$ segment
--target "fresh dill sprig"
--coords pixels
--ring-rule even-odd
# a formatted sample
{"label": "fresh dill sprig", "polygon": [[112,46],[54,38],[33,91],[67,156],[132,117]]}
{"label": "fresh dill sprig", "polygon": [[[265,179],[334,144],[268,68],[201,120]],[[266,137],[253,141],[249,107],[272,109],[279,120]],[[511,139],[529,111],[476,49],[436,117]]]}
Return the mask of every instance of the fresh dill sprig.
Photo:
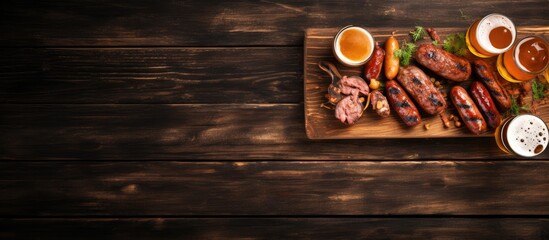
{"label": "fresh dill sprig", "polygon": [[415,30],[410,32],[410,34],[412,37],[413,42],[416,42],[421,39],[427,34],[425,28],[421,26],[415,26]]}
{"label": "fresh dill sprig", "polygon": [[468,50],[466,45],[465,38],[465,33],[458,33],[456,34],[452,34],[446,37],[446,38],[443,43],[443,49],[447,51],[455,54],[459,56],[464,56],[466,55]]}
{"label": "fresh dill sprig", "polygon": [[536,80],[535,79],[532,83],[532,88],[533,98],[536,100],[540,100],[544,98],[546,94],[545,91],[547,89],[547,85],[544,84],[539,82]]}
{"label": "fresh dill sprig", "polygon": [[395,57],[400,59],[400,64],[404,66],[405,66],[409,65],[413,55],[416,50],[416,45],[413,43],[408,43],[404,42],[402,48],[395,51],[394,54]]}

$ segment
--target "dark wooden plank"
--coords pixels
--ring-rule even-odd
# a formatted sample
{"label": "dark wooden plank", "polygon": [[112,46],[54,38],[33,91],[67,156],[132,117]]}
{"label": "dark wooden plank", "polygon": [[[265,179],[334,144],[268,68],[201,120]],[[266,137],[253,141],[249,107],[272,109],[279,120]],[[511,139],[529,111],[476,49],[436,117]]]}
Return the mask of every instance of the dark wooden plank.
{"label": "dark wooden plank", "polygon": [[[81,159],[104,160],[113,159],[146,160],[166,159],[170,160],[187,159],[246,160],[253,159],[338,160],[425,159],[486,159],[517,158],[500,151],[493,138],[455,139],[423,139],[409,140],[401,139],[335,140],[315,141],[306,139],[302,104],[194,104],[190,105],[134,104],[2,104],[0,120],[0,159]],[[549,159],[549,151],[545,151],[536,159]]]}
{"label": "dark wooden plank", "polygon": [[291,103],[303,102],[302,65],[303,49],[299,47],[255,47],[251,48],[92,48],[48,49],[38,48],[4,49],[0,61],[0,102],[9,103]]}
{"label": "dark wooden plank", "polygon": [[296,239],[420,239],[424,240],[435,239],[549,239],[549,219],[503,218],[484,219],[466,218],[409,218],[405,219],[389,218],[263,218],[170,218],[98,219],[72,219],[0,219],[0,237],[6,239],[100,239]]}
{"label": "dark wooden plank", "polygon": [[[513,19],[517,25],[549,25],[546,12],[546,1],[541,0],[455,1],[450,0],[436,1],[386,1],[364,2],[350,0],[313,2],[309,1],[234,1],[227,2],[193,1],[131,1],[127,0],[115,1],[38,1],[11,1],[5,5],[1,11],[0,31],[3,36],[0,40],[0,46],[152,46],[182,45],[189,46],[268,45],[303,45],[303,30],[310,27],[340,27],[351,24],[375,27],[412,27],[416,25],[436,25],[440,27],[466,27],[475,19],[493,12],[503,13]],[[463,19],[460,10],[469,17]]]}
{"label": "dark wooden plank", "polygon": [[[445,127],[439,115],[432,116],[428,114],[422,114],[421,123],[415,127],[407,127],[394,111],[390,117],[381,119],[374,111],[366,111],[359,121],[350,127],[342,124],[335,118],[333,110],[328,110],[320,105],[327,102],[326,96],[330,77],[318,67],[318,62],[325,61],[335,64],[342,75],[362,75],[363,67],[345,67],[337,62],[332,52],[333,37],[340,30],[334,28],[330,29],[307,29],[305,40],[304,72],[305,122],[308,137],[312,139],[339,139],[362,138],[399,138],[452,137],[484,137],[493,135],[493,130],[479,136],[471,133],[465,126],[459,128],[453,127]],[[396,31],[395,36],[400,43],[412,41],[409,32],[414,28],[368,28],[376,41],[383,45],[392,32]],[[517,38],[520,39],[530,35],[537,35],[545,38],[549,37],[549,27],[517,27]],[[465,34],[467,28],[436,28],[442,40],[451,34],[461,33]],[[549,122],[549,106],[543,101],[539,101],[541,106],[535,114]],[[456,109],[452,110],[451,101],[448,97],[446,100],[450,107],[446,110],[447,114],[459,115]],[[485,59],[496,69],[496,58]],[[501,82],[511,88],[517,86],[511,86],[507,81],[500,77]],[[471,81],[463,82],[467,89]],[[423,127],[427,124],[431,126],[428,131]],[[440,76],[431,75],[431,76],[441,80]],[[450,87],[446,87],[448,96]],[[502,112],[507,117],[508,113]],[[545,82],[545,78],[540,81]]]}
{"label": "dark wooden plank", "polygon": [[322,215],[506,215],[549,215],[549,161],[441,161],[425,162],[405,161],[373,162],[369,161],[315,162],[277,161],[263,162],[176,162],[171,161],[77,162],[5,162],[0,162],[0,215],[14,217],[49,216],[182,216],[281,215],[285,216]]}

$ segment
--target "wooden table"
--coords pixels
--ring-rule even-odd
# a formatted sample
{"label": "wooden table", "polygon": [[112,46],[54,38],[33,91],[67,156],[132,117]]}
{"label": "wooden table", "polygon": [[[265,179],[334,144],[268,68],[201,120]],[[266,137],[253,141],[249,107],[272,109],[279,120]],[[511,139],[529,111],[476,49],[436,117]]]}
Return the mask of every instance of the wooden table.
{"label": "wooden table", "polygon": [[547,1],[375,1],[227,1],[14,1],[3,6],[1,11],[0,104],[0,239],[134,239],[179,238],[194,239],[257,238],[480,239],[549,239],[549,151],[531,160],[503,154],[491,138],[308,140],[304,127],[303,51],[304,30],[308,28],[340,27],[350,24],[384,28],[424,26],[465,28],[475,19],[493,12],[502,13],[513,19],[517,26],[548,27]]}

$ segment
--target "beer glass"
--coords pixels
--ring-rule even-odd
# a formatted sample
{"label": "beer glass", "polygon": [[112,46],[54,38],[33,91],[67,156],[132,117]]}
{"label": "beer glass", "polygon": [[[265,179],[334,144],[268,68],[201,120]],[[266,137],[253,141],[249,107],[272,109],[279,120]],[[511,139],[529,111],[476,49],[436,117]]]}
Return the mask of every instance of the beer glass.
{"label": "beer glass", "polygon": [[354,67],[362,65],[366,63],[370,58],[373,52],[374,46],[374,40],[372,36],[366,29],[350,25],[341,29],[336,35],[334,39],[333,48],[334,55],[339,62],[347,66]]}
{"label": "beer glass", "polygon": [[525,157],[531,157],[536,156],[542,153],[548,145],[549,137],[549,132],[547,126],[543,120],[535,115],[528,114],[524,114],[508,118],[495,130],[495,139],[498,146],[501,150],[509,154],[514,154]]}
{"label": "beer glass", "polygon": [[549,44],[543,38],[536,36],[528,36],[521,40],[508,51],[498,57],[497,66],[498,71],[502,77],[508,81],[516,83],[533,79],[539,74],[543,74],[549,63]]}
{"label": "beer glass", "polygon": [[483,18],[476,21],[470,26],[466,33],[466,44],[471,53],[482,58],[487,58],[501,54],[508,50],[512,46],[515,41],[517,32],[513,22],[504,15],[495,13],[487,15]]}

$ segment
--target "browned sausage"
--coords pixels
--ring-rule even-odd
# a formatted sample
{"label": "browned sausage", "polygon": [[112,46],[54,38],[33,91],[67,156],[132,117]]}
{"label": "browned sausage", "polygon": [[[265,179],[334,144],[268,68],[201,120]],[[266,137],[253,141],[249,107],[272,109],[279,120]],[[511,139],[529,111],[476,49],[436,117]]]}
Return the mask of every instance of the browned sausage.
{"label": "browned sausage", "polygon": [[436,88],[427,75],[420,69],[415,66],[411,65],[407,67],[401,67],[397,79],[399,82],[407,91],[414,99],[419,106],[429,114],[434,115],[440,113],[446,109],[447,104],[443,96]]}
{"label": "browned sausage", "polygon": [[452,102],[458,111],[462,119],[465,123],[469,130],[475,134],[479,134],[487,130],[487,126],[485,121],[480,112],[473,101],[469,96],[464,88],[460,86],[454,86],[451,90],[450,94]]}
{"label": "browned sausage", "polygon": [[378,79],[379,76],[381,72],[385,54],[385,51],[380,47],[378,42],[376,42],[376,43],[373,54],[371,58],[366,64],[364,70],[364,74],[365,80],[369,82],[372,79]]}
{"label": "browned sausage", "polygon": [[471,74],[471,66],[468,60],[464,58],[455,55],[435,46],[431,44],[421,44],[418,48],[414,55],[417,62],[441,76],[449,80],[457,81],[459,82],[467,80]]}
{"label": "browned sausage", "polygon": [[402,88],[396,81],[392,80],[388,80],[386,83],[387,98],[388,98],[391,105],[396,112],[406,125],[411,126],[418,125],[421,121],[421,117],[418,110],[406,93]]}
{"label": "browned sausage", "polygon": [[477,105],[484,115],[485,119],[487,123],[490,127],[495,129],[501,122],[501,116],[496,107],[487,89],[482,83],[478,81],[474,81],[471,85],[470,89],[471,95],[473,99]]}
{"label": "browned sausage", "polygon": [[479,78],[484,84],[498,105],[501,111],[505,111],[511,107],[511,101],[510,97],[505,89],[501,85],[496,76],[492,66],[487,63],[484,60],[478,59],[473,61],[474,70],[476,74]]}

